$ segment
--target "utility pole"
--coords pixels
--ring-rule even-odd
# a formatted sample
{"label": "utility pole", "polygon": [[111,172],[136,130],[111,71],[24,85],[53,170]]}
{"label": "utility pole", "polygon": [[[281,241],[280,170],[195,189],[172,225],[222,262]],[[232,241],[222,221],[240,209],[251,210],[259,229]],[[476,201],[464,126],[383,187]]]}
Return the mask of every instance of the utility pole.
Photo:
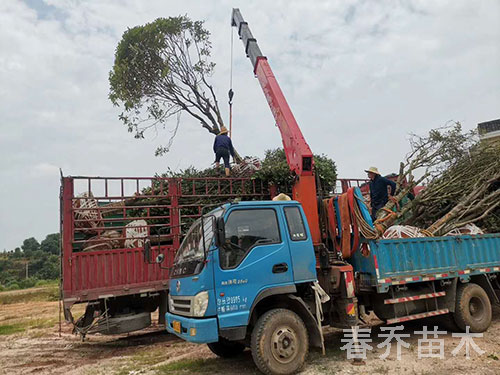
{"label": "utility pole", "polygon": [[27,260],[26,265],[26,279],[28,279],[29,275],[29,263]]}

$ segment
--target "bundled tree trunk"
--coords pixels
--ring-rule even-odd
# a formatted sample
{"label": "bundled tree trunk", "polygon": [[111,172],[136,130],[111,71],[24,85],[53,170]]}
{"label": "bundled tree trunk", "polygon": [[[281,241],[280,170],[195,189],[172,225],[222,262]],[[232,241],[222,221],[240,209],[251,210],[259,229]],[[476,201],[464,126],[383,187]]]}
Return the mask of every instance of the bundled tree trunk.
{"label": "bundled tree trunk", "polygon": [[[427,137],[413,136],[411,140],[412,149],[400,166],[395,199],[389,201],[377,215],[376,227],[380,236],[392,224],[397,223],[425,228],[431,235],[444,235],[450,231],[468,224],[477,224],[487,231],[500,231],[500,143],[483,144],[478,141],[473,132],[462,133],[460,123],[456,124],[431,131]],[[422,193],[400,210],[394,210],[397,205],[410,191],[427,180],[427,185]],[[415,181],[414,176],[418,174],[422,176]]]}
{"label": "bundled tree trunk", "polygon": [[[456,205],[446,214],[434,222],[427,230],[431,233],[437,235],[442,235],[456,228],[464,226],[468,224],[475,223],[483,219],[500,205],[500,190],[497,185],[500,183],[500,172],[487,181],[479,180],[473,191]],[[496,185],[496,189],[490,190]]]}

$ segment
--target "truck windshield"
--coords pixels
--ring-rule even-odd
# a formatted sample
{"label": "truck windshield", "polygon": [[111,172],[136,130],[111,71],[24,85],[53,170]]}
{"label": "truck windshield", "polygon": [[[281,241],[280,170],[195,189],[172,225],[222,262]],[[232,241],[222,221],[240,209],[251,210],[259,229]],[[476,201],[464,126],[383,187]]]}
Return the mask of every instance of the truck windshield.
{"label": "truck windshield", "polygon": [[223,211],[221,208],[213,211],[207,215],[195,221],[184,238],[177,252],[174,262],[174,267],[172,271],[172,276],[188,275],[198,273],[201,271],[205,257],[205,253],[209,248],[214,236],[215,222],[216,218],[222,215]]}

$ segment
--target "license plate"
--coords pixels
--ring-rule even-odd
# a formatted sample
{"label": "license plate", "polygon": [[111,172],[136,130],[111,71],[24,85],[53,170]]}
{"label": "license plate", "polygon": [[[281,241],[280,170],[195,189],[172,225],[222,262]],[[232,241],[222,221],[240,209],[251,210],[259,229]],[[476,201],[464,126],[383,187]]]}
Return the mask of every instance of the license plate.
{"label": "license plate", "polygon": [[181,322],[179,321],[173,321],[173,328],[175,332],[180,333],[181,333]]}

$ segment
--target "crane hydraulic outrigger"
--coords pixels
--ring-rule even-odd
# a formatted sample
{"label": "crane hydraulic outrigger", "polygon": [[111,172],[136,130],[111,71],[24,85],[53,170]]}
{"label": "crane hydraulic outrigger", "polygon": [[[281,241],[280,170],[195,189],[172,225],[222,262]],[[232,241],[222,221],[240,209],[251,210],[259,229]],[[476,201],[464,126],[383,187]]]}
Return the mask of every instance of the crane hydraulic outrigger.
{"label": "crane hydraulic outrigger", "polygon": [[302,203],[309,225],[314,245],[320,245],[321,239],[318,212],[316,182],[315,178],[313,154],[302,133],[268,62],[267,57],[263,55],[247,23],[243,18],[238,8],[233,8],[231,25],[237,28],[240,37],[244,45],[246,53],[252,63],[253,71],[259,81],[281,134],[283,144],[288,164],[297,177],[292,191],[293,199]]}

